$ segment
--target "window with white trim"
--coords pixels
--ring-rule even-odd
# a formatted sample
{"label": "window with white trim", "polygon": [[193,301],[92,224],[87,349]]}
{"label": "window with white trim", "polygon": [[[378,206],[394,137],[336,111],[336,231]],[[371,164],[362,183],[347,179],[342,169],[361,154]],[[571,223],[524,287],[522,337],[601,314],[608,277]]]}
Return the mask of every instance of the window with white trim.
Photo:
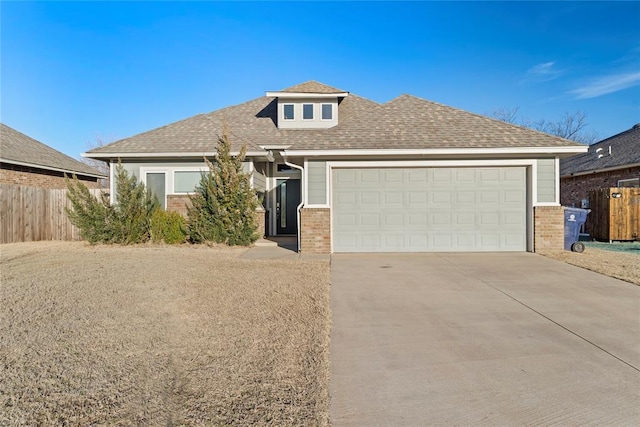
{"label": "window with white trim", "polygon": [[202,175],[202,171],[174,171],[174,193],[193,193],[195,189],[200,182]]}
{"label": "window with white trim", "polygon": [[283,107],[284,120],[294,120],[295,116],[294,115],[294,104],[284,104]]}
{"label": "window with white trim", "polygon": [[333,118],[333,105],[331,104],[322,104],[321,109],[321,116],[322,120],[332,120]]}
{"label": "window with white trim", "polygon": [[303,104],[303,120],[313,120],[314,116],[314,105],[312,104]]}
{"label": "window with white trim", "polygon": [[635,188],[636,188],[640,187],[640,178],[630,178],[632,179],[628,179],[618,180],[618,187]]}

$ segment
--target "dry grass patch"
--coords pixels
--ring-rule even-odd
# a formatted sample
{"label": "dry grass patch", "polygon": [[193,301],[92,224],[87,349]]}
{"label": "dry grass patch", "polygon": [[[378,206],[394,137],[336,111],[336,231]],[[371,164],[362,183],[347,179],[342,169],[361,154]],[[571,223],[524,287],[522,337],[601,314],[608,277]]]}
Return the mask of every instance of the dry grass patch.
{"label": "dry grass patch", "polygon": [[321,261],[260,261],[237,259],[243,250],[199,247],[88,247],[81,243],[50,243],[7,244],[1,248],[0,368],[0,425],[107,424],[130,425],[327,425],[328,415],[329,264]]}
{"label": "dry grass patch", "polygon": [[640,259],[639,255],[620,252],[616,252],[587,247],[583,253],[577,253],[566,251],[543,253],[545,256],[612,277],[620,279],[640,286]]}

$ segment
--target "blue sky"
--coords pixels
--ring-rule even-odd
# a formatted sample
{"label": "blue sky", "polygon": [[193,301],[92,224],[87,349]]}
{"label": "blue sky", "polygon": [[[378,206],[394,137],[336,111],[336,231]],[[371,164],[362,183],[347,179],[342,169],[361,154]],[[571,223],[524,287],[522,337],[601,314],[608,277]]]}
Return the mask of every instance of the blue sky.
{"label": "blue sky", "polygon": [[137,134],[191,116],[247,101],[307,80],[316,80],[382,103],[404,93],[485,115],[497,109],[519,107],[520,116],[529,120],[558,119],[563,113],[586,112],[590,129],[604,138],[625,130],[640,121],[640,2],[285,2],[1,2],[0,121],[75,158],[98,139],[107,142]]}

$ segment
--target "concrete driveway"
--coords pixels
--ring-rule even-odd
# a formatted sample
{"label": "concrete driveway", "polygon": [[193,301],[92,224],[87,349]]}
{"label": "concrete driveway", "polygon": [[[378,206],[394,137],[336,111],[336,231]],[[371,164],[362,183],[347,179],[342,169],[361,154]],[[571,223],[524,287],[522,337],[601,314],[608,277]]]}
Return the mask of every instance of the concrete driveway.
{"label": "concrete driveway", "polygon": [[331,341],[331,418],[334,426],[509,425],[640,425],[640,287],[530,253],[492,254],[365,254],[332,256],[331,299],[333,322]]}

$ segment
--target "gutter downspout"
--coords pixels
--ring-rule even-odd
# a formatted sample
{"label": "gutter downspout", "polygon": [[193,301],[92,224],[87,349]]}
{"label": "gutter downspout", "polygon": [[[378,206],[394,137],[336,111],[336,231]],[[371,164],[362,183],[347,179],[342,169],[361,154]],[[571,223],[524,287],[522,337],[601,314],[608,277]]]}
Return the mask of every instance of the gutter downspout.
{"label": "gutter downspout", "polygon": [[304,204],[305,196],[304,198],[305,193],[304,178],[304,168],[293,163],[289,163],[286,156],[282,152],[281,154],[284,160],[284,164],[293,168],[300,170],[301,174],[300,182],[301,188],[301,201],[296,210],[297,210],[297,252],[301,252],[301,215],[300,211]]}

